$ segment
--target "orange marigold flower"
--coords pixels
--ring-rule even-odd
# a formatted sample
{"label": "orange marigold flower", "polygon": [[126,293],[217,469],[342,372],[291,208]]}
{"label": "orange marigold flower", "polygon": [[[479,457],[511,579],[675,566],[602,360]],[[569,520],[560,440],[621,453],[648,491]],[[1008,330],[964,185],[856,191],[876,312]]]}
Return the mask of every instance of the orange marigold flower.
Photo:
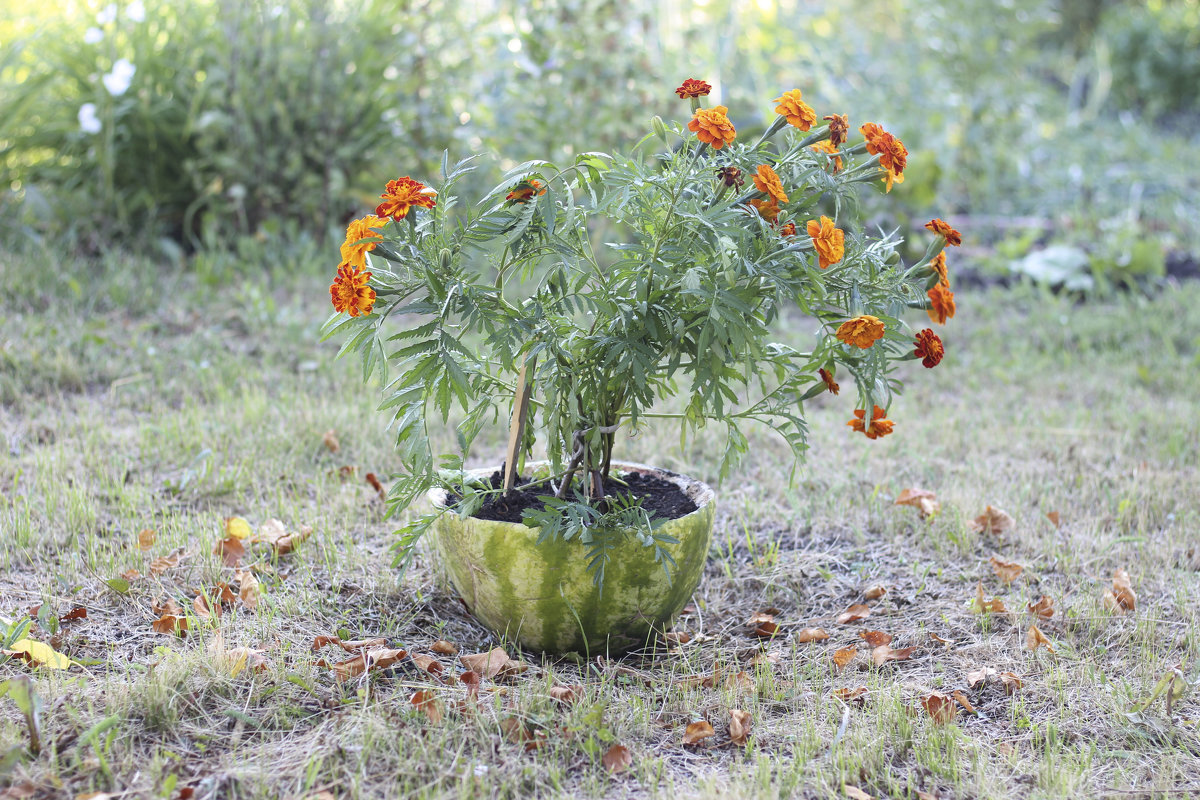
{"label": "orange marigold flower", "polygon": [[901,141],[878,125],[873,123],[867,123],[859,128],[866,140],[867,152],[872,155],[880,155],[879,163],[882,168],[895,174],[886,178],[890,190],[891,182],[902,182],[902,174],[906,166],[908,152]]}
{"label": "orange marigold flower", "polygon": [[843,323],[836,332],[836,337],[845,343],[863,349],[867,349],[884,336],[885,327],[882,321],[871,315],[861,315]]}
{"label": "orange marigold flower", "polygon": [[829,156],[833,156],[833,173],[835,174],[841,170],[843,166],[843,162],[839,151],[836,145],[830,140],[824,140],[811,146],[810,149],[816,152],[825,154]]}
{"label": "orange marigold flower", "polygon": [[819,222],[811,219],[807,223],[807,231],[819,256],[819,268],[824,269],[830,265],[841,261],[844,255],[844,231],[835,227],[833,221],[827,217],[821,216]]}
{"label": "orange marigold flower", "polygon": [[411,207],[434,208],[436,191],[406,176],[395,180],[389,181],[384,192],[381,196],[384,202],[378,205],[375,212],[379,217],[389,217],[397,220],[405,219]]}
{"label": "orange marigold flower", "polygon": [[849,125],[847,115],[835,115],[824,116],[823,119],[829,122],[830,137],[830,142],[835,148],[846,142]]}
{"label": "orange marigold flower", "polygon": [[757,189],[767,195],[777,203],[788,203],[788,197],[783,188],[780,178],[770,165],[759,165],[753,179],[754,184]]}
{"label": "orange marigold flower", "polygon": [[817,119],[814,110],[801,100],[802,94],[798,88],[784,93],[773,101],[778,104],[775,110],[777,114],[786,117],[788,124],[798,128],[803,131],[809,131]]}
{"label": "orange marigold flower", "polygon": [[700,141],[709,144],[715,149],[719,150],[726,144],[733,142],[736,137],[736,130],[727,115],[729,109],[724,106],[716,106],[711,109],[698,109],[688,126],[689,130],[696,133]]}
{"label": "orange marigold flower", "polygon": [[776,223],[781,210],[777,203],[773,200],[769,200],[752,199],[749,202],[767,222]]}
{"label": "orange marigold flower", "polygon": [[942,340],[932,330],[927,328],[920,331],[916,336],[914,353],[916,357],[923,358],[923,367],[932,368],[938,365],[944,356],[944,346]]}
{"label": "orange marigold flower", "polygon": [[829,392],[835,395],[839,394],[840,387],[833,379],[832,373],[831,373],[823,368],[819,368],[819,376],[825,384]]}
{"label": "orange marigold flower", "polygon": [[345,240],[341,246],[340,251],[342,261],[356,268],[361,268],[365,266],[367,252],[371,251],[382,238],[372,229],[381,227],[387,224],[388,219],[372,215],[368,215],[363,218],[351,221],[347,228]]}
{"label": "orange marigold flower", "polygon": [[546,194],[546,189],[541,182],[535,179],[530,179],[521,182],[511,191],[506,196],[506,200],[512,203],[527,203],[533,196],[541,196]]}
{"label": "orange marigold flower", "polygon": [[946,240],[948,246],[957,246],[961,245],[961,234],[947,223],[939,218],[926,223],[925,227],[936,234],[943,236]]}
{"label": "orange marigold flower", "polygon": [[704,81],[690,78],[683,81],[683,84],[675,90],[680,99],[695,98],[709,95],[712,89],[711,85]]}
{"label": "orange marigold flower", "polygon": [[717,176],[729,187],[740,187],[744,185],[745,180],[740,169],[735,166],[727,166],[717,169]]}
{"label": "orange marigold flower", "polygon": [[345,312],[354,317],[371,313],[376,297],[376,291],[367,285],[372,273],[355,269],[350,264],[344,263],[338,266],[338,273],[330,289],[332,304],[336,311]]}
{"label": "orange marigold flower", "polygon": [[941,251],[934,258],[929,265],[939,276],[939,283],[949,288],[950,284],[948,278],[948,272],[945,252]]}
{"label": "orange marigold flower", "polygon": [[854,412],[856,418],[847,422],[847,425],[851,426],[854,431],[862,432],[870,439],[876,439],[889,434],[893,432],[894,422],[884,418],[886,411],[878,406],[874,406],[872,417],[869,427],[864,424],[865,418],[865,411],[857,408]]}
{"label": "orange marigold flower", "polygon": [[948,318],[954,318],[956,309],[953,292],[945,285],[940,282],[926,292],[931,302],[931,307],[926,310],[931,320],[939,324],[945,324]]}

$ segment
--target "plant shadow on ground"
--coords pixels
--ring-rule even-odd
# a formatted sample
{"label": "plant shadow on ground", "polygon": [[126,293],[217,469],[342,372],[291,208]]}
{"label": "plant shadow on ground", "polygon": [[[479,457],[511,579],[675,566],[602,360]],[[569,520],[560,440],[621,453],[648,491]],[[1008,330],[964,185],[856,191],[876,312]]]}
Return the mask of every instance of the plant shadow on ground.
{"label": "plant shadow on ground", "polygon": [[[877,797],[1043,797],[1200,791],[1200,706],[1195,697],[1129,714],[1173,666],[1193,675],[1200,585],[1200,427],[1193,400],[1200,391],[1200,285],[1084,306],[1023,286],[966,294],[945,336],[949,356],[936,370],[923,372],[891,410],[897,433],[872,443],[846,429],[854,398],[826,396],[811,404],[812,451],[791,482],[785,446],[768,431],[755,431],[742,473],[718,489],[719,516],[707,575],[678,628],[692,638],[616,659],[556,660],[523,654],[531,669],[509,680],[485,681],[473,711],[455,710],[468,688],[441,679],[462,667],[441,655],[442,677],[420,670],[412,660],[339,684],[310,649],[315,636],[377,637],[421,655],[442,639],[471,654],[502,645],[439,586],[426,556],[400,581],[390,568],[391,521],[364,473],[386,475],[394,462],[376,399],[315,335],[327,299],[322,284],[307,276],[264,276],[218,290],[147,264],[117,262],[72,276],[78,300],[60,305],[4,285],[5,330],[0,336],[0,422],[7,455],[0,466],[0,614],[8,618],[45,604],[59,617],[78,604],[89,616],[36,634],[82,664],[63,673],[0,663],[0,680],[30,674],[44,703],[41,755],[27,755],[25,726],[12,701],[0,699],[0,761],[17,760],[0,782],[23,797],[121,790],[129,796],[260,797],[486,796],[827,797],[849,784]],[[312,526],[316,534],[288,556],[250,548],[264,597],[255,610],[237,604],[210,622],[191,610],[195,592],[235,577],[213,551],[227,516]],[[675,429],[646,428],[619,445],[620,455],[708,478],[725,442],[701,436],[680,454]],[[923,696],[961,690],[979,713],[937,726],[919,705]],[[218,630],[225,645],[262,648],[267,666],[232,676],[209,653]],[[1039,625],[1056,650],[1026,650],[1027,602],[1050,595],[1057,613]],[[187,608],[188,636],[155,633],[151,604],[171,596]],[[1115,569],[1132,574],[1137,610],[1115,615],[1101,602]],[[911,658],[876,666],[860,630],[889,632],[894,647],[917,647]],[[1017,527],[1001,537],[972,532],[967,523],[990,504],[1013,514]],[[937,492],[943,510],[928,522],[893,500],[914,485]],[[875,585],[888,589],[862,621],[839,625],[837,617]],[[995,677],[972,688],[966,674],[986,667],[1018,675],[1024,686],[1009,696]],[[633,752],[629,770],[610,776],[600,756],[618,741]],[[728,711],[737,708],[752,716],[748,747],[731,744]],[[773,606],[781,629],[772,639],[755,636],[746,619]],[[446,718],[435,723],[409,699],[422,688],[436,691]],[[979,615],[971,605],[979,583],[1009,611]],[[1002,583],[989,564],[991,555],[1025,566],[1015,583]],[[712,722],[715,736],[685,747],[684,728],[697,718]],[[498,461],[504,432],[500,424],[470,466]],[[180,547],[192,552],[176,566],[150,578],[150,563]],[[781,326],[780,338],[803,344],[811,323],[798,319]],[[573,704],[551,699],[551,685],[581,685]],[[142,574],[121,594],[105,583],[132,568]],[[865,702],[844,704],[832,692],[866,686]],[[841,671],[830,655],[850,645],[861,652]],[[801,642],[809,627],[824,628],[828,640]],[[137,546],[144,528],[158,535],[146,552]],[[10,261],[1,265],[5,284],[19,273]],[[336,432],[337,453],[322,444],[325,431]]]}

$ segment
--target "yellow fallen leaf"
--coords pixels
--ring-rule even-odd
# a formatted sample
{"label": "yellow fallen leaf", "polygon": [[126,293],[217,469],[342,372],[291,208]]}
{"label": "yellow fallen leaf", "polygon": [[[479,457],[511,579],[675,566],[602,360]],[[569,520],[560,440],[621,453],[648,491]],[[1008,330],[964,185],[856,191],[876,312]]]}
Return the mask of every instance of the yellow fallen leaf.
{"label": "yellow fallen leaf", "polygon": [[244,518],[238,517],[229,517],[224,519],[224,529],[227,537],[243,540],[251,536],[252,531],[250,525]]}
{"label": "yellow fallen leaf", "polygon": [[73,664],[69,657],[55,650],[47,644],[24,638],[12,644],[10,649],[2,651],[8,655],[20,658],[33,666],[43,666],[51,669],[66,670]]}
{"label": "yellow fallen leaf", "polygon": [[1035,626],[1031,626],[1026,636],[1026,648],[1032,651],[1036,651],[1041,646],[1045,646],[1050,653],[1055,653],[1054,647],[1048,638]]}
{"label": "yellow fallen leaf", "polygon": [[248,609],[256,609],[260,601],[260,583],[250,570],[240,570],[235,573],[235,577],[239,580],[240,588],[239,595],[242,602]]}
{"label": "yellow fallen leaf", "polygon": [[156,541],[157,535],[155,531],[150,529],[144,529],[138,533],[138,546],[141,551],[146,551],[152,548]]}
{"label": "yellow fallen leaf", "polygon": [[835,651],[832,657],[833,663],[839,670],[844,669],[846,665],[850,663],[857,654],[859,650],[855,647],[850,647]]}

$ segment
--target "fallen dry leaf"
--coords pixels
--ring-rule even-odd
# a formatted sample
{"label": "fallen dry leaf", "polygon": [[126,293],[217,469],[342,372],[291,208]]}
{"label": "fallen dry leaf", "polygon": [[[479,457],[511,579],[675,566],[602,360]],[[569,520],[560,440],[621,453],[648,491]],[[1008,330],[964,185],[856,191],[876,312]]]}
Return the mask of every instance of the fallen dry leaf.
{"label": "fallen dry leaf", "polygon": [[996,671],[990,667],[983,667],[977,670],[966,673],[967,684],[969,688],[976,688],[981,685],[985,684],[988,678],[996,674]]}
{"label": "fallen dry leaf", "polygon": [[224,519],[224,530],[226,538],[232,538],[240,540],[244,540],[250,537],[252,532],[248,521],[244,518],[233,516]]}
{"label": "fallen dry leaf", "polygon": [[855,786],[847,784],[843,784],[843,790],[845,795],[853,800],[873,800],[872,796]]}
{"label": "fallen dry leaf", "polygon": [[479,673],[472,671],[465,671],[458,676],[458,680],[467,687],[468,698],[473,698],[477,696],[479,691],[481,681],[481,677]]}
{"label": "fallen dry leaf", "polygon": [[583,695],[583,686],[579,685],[555,685],[550,688],[548,692],[549,696],[553,699],[564,705],[572,705]]}
{"label": "fallen dry leaf", "polygon": [[832,660],[837,669],[844,669],[853,659],[857,655],[858,651],[857,647],[851,647],[837,650],[833,653]]}
{"label": "fallen dry leaf", "polygon": [[919,790],[916,792],[917,800],[939,800],[938,796],[934,793]]}
{"label": "fallen dry leaf", "polygon": [[1050,522],[1057,528],[1061,527],[1060,522],[1060,513],[1057,511],[1052,511],[1047,513],[1047,517]]}
{"label": "fallen dry leaf", "polygon": [[871,615],[871,609],[866,604],[853,604],[836,619],[839,624],[848,624],[862,620]]}
{"label": "fallen dry leaf", "polygon": [[1131,579],[1127,571],[1119,567],[1114,573],[1112,580],[1112,594],[1118,607],[1125,611],[1133,611],[1136,607],[1136,595],[1131,586]]}
{"label": "fallen dry leaf", "polygon": [[69,657],[56,651],[51,645],[24,638],[13,643],[10,649],[0,650],[4,654],[23,660],[27,665],[35,667],[44,667],[57,670],[67,670],[73,663]]}
{"label": "fallen dry leaf", "polygon": [[431,724],[438,724],[444,719],[444,710],[443,705],[432,690],[423,689],[415,692],[410,699],[410,703],[425,715]]}
{"label": "fallen dry leaf", "polygon": [[137,570],[132,568],[122,573],[120,577],[129,582],[131,582],[140,577],[141,577],[141,573]]}
{"label": "fallen dry leaf", "polygon": [[709,722],[702,720],[698,720],[692,722],[687,725],[683,739],[683,745],[692,745],[697,744],[715,735],[714,729]]}
{"label": "fallen dry leaf", "polygon": [[955,690],[952,694],[953,699],[969,713],[973,715],[978,715],[978,713],[963,692],[959,690]]}
{"label": "fallen dry leaf", "polygon": [[957,715],[957,705],[954,699],[939,693],[933,693],[921,699],[921,704],[935,724],[946,724],[953,721]]}
{"label": "fallen dry leaf", "polygon": [[1023,572],[1023,566],[1013,562],[1005,562],[993,555],[990,559],[991,566],[998,577],[1006,583],[1010,583],[1017,579]]}
{"label": "fallen dry leaf", "polygon": [[1049,639],[1035,626],[1031,626],[1026,636],[1025,644],[1026,648],[1032,651],[1036,651],[1040,646],[1045,646],[1050,653],[1054,653],[1055,651],[1053,646]]}
{"label": "fallen dry leaf", "polygon": [[998,675],[1005,688],[1006,694],[1011,695],[1023,687],[1023,683],[1020,678],[1011,672],[1003,672]]}
{"label": "fallen dry leaf", "polygon": [[182,616],[184,613],[183,609],[173,598],[169,598],[161,604],[155,600],[151,605],[151,609],[153,613],[160,616],[167,615]]}
{"label": "fallen dry leaf", "polygon": [[359,676],[376,669],[382,669],[392,665],[403,659],[408,655],[404,649],[375,648],[362,650],[353,658],[333,664],[328,664],[322,660],[317,662],[317,666],[325,666],[333,671],[337,680],[341,682],[353,677]]}
{"label": "fallen dry leaf", "polygon": [[747,743],[747,739],[751,729],[751,715],[745,711],[731,708],[729,728],[731,742],[737,746],[745,747]]}
{"label": "fallen dry leaf", "polygon": [[64,623],[70,621],[75,621],[81,619],[86,619],[88,616],[87,608],[80,606],[73,609],[60,617],[59,621]]}
{"label": "fallen dry leaf", "polygon": [[232,536],[219,540],[214,547],[213,553],[221,558],[224,566],[229,567],[236,567],[245,555],[245,547],[240,539]]}
{"label": "fallen dry leaf", "polygon": [[192,554],[183,548],[179,548],[166,555],[153,560],[149,567],[149,573],[151,577],[156,577],[162,574],[167,570],[176,567]]}
{"label": "fallen dry leaf", "polygon": [[261,597],[260,583],[254,575],[248,570],[240,570],[235,573],[235,577],[239,582],[239,598],[246,607],[252,610],[258,607]]}
{"label": "fallen dry leaf", "polygon": [[859,687],[855,688],[845,688],[836,690],[831,694],[844,702],[856,702],[860,704],[864,703],[868,692],[867,687]]}
{"label": "fallen dry leaf", "polygon": [[383,485],[377,476],[372,471],[365,474],[365,479],[368,483],[376,492],[381,501],[386,501],[387,493]]}
{"label": "fallen dry leaf", "polygon": [[249,540],[254,543],[265,543],[271,546],[278,555],[285,555],[293,551],[296,546],[312,536],[314,530],[311,526],[301,525],[298,531],[289,533],[284,524],[280,520],[272,518],[261,525],[258,532]]}
{"label": "fallen dry leaf", "polygon": [[335,644],[348,652],[355,652],[367,648],[377,648],[386,646],[387,638],[377,638],[362,640],[343,641],[338,636],[324,635],[315,638],[311,648],[314,653],[328,644]]}
{"label": "fallen dry leaf", "polygon": [[922,518],[929,518],[940,511],[940,503],[933,492],[916,488],[910,488],[902,491],[895,501],[895,504],[911,506],[917,508]]}
{"label": "fallen dry leaf", "polygon": [[816,641],[823,641],[830,638],[829,634],[822,628],[805,628],[798,632],[795,637],[798,642],[805,643]]}
{"label": "fallen dry leaf", "polygon": [[426,655],[413,653],[410,657],[414,664],[420,669],[434,676],[440,675],[444,670],[444,666],[436,658]]}
{"label": "fallen dry leaf", "polygon": [[763,638],[772,637],[777,634],[779,630],[779,626],[775,619],[773,611],[761,611],[753,613],[746,622],[747,626],[752,628],[752,634]]}
{"label": "fallen dry leaf", "polygon": [[909,660],[917,648],[916,646],[898,649],[892,649],[888,644],[872,649],[872,660],[876,666],[880,666],[890,661]]}
{"label": "fallen dry leaf", "polygon": [[340,449],[340,444],[338,439],[334,430],[329,430],[324,433],[322,439],[324,446],[332,453],[337,453]]}
{"label": "fallen dry leaf", "polygon": [[877,584],[870,587],[863,592],[863,595],[865,599],[870,601],[879,599],[886,595],[889,590],[881,584]]}
{"label": "fallen dry leaf", "polygon": [[779,663],[781,657],[779,653],[775,651],[759,651],[749,660],[748,665],[753,666],[766,665],[774,665]]}
{"label": "fallen dry leaf", "polygon": [[436,640],[431,646],[431,651],[440,655],[451,656],[458,654],[458,648],[450,642],[445,640]]}
{"label": "fallen dry leaf", "polygon": [[197,616],[201,619],[207,621],[212,620],[215,616],[218,620],[221,616],[222,612],[221,604],[217,603],[214,607],[210,607],[208,600],[204,595],[196,595],[193,601],[193,608]]}
{"label": "fallen dry leaf", "polygon": [[212,660],[213,666],[222,671],[228,672],[231,677],[235,677],[243,671],[249,669],[255,672],[260,672],[266,670],[266,661],[262,651],[245,647],[238,647],[226,650],[224,646],[222,633],[218,632],[208,646],[208,651]]}
{"label": "fallen dry leaf", "polygon": [[185,617],[169,614],[163,614],[160,618],[152,622],[152,629],[157,633],[185,635],[188,628],[188,621]]}
{"label": "fallen dry leaf", "polygon": [[930,633],[930,639],[943,645],[945,649],[949,650],[954,644],[953,640],[946,639],[935,633]]}
{"label": "fallen dry leaf", "polygon": [[983,592],[982,581],[978,581],[977,592],[975,600],[975,612],[978,613],[992,612],[997,613],[1005,613],[1006,609],[1002,601],[998,598],[994,598],[989,601],[985,601]]}
{"label": "fallen dry leaf", "polygon": [[544,731],[531,729],[524,721],[514,716],[510,716],[500,721],[499,725],[506,738],[511,742],[518,744],[523,744],[526,752],[536,749],[544,744],[546,735]]}
{"label": "fallen dry leaf", "polygon": [[670,631],[663,634],[663,639],[670,645],[680,645],[688,643],[692,639],[691,634],[685,631]]}
{"label": "fallen dry leaf", "polygon": [[873,648],[890,644],[893,639],[891,635],[881,631],[875,630],[864,630],[859,632],[859,637],[866,641],[868,645]]}
{"label": "fallen dry leaf", "polygon": [[628,748],[621,744],[615,744],[606,751],[602,757],[602,764],[610,773],[617,774],[629,768],[632,764],[632,755]]}
{"label": "fallen dry leaf", "polygon": [[1036,603],[1027,603],[1027,611],[1044,620],[1048,620],[1054,615],[1055,611],[1052,598],[1046,595],[1042,595]]}
{"label": "fallen dry leaf", "polygon": [[149,529],[144,529],[138,533],[138,546],[141,551],[148,551],[153,547],[157,539],[156,531]]}
{"label": "fallen dry leaf", "polygon": [[998,536],[1002,535],[1015,527],[1015,520],[1008,514],[1002,510],[993,507],[989,505],[981,515],[974,520],[968,523],[968,527],[976,533],[987,533]]}
{"label": "fallen dry leaf", "polygon": [[467,670],[476,672],[486,678],[491,679],[498,677],[508,677],[523,673],[529,666],[511,658],[503,648],[497,647],[487,653],[460,655],[459,660]]}

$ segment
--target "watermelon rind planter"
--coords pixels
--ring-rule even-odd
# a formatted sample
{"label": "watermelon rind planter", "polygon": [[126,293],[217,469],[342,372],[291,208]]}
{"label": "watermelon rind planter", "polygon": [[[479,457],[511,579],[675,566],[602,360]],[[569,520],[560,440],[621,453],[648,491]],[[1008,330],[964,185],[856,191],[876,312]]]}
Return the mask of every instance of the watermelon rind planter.
{"label": "watermelon rind planter", "polygon": [[[659,530],[679,541],[664,547],[676,561],[669,577],[652,551],[632,535],[613,550],[602,588],[596,586],[587,568],[588,546],[574,540],[537,543],[539,530],[522,524],[465,517],[450,510],[440,515],[432,528],[433,544],[440,571],[462,598],[470,612],[495,633],[530,650],[551,653],[616,654],[652,643],[653,632],[668,630],[701,581],[711,541],[715,512],[715,494],[709,486],[690,477],[637,463],[613,463],[614,474],[648,473],[678,485],[696,504],[696,511],[663,523]],[[427,498],[435,508],[446,509],[448,494],[442,487],[429,490]],[[545,463],[528,464],[527,471],[535,475],[548,469]],[[468,471],[471,477],[488,478],[495,469]]]}

